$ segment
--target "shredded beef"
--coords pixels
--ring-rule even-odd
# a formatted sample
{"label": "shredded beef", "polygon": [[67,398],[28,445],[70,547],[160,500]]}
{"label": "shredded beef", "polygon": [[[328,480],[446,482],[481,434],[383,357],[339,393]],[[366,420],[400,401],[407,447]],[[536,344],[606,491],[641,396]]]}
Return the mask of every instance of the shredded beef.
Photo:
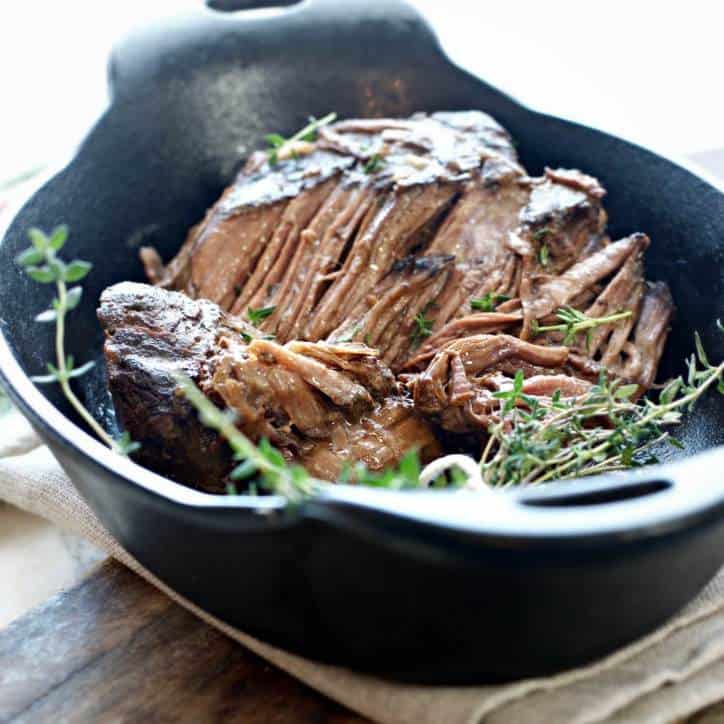
{"label": "shredded beef", "polygon": [[[320,128],[315,141],[298,141],[275,158],[256,152],[166,266],[153,248],[140,251],[149,280],[158,288],[119,284],[104,293],[99,315],[107,333],[106,351],[111,389],[120,417],[135,438],[144,443],[143,462],[171,476],[204,487],[218,485],[229,465],[229,455],[174,394],[173,371],[188,373],[214,401],[238,412],[241,428],[254,439],[265,437],[321,477],[334,478],[343,460],[362,459],[375,469],[393,462],[411,445],[432,454],[439,430],[483,435],[500,406],[494,394],[510,385],[517,369],[524,372],[526,394],[577,396],[602,372],[638,384],[640,395],[653,385],[675,307],[665,284],[646,282],[644,255],[651,241],[641,232],[612,242],[608,234],[603,188],[597,179],[574,169],[546,169],[541,177],[530,176],[519,162],[509,134],[484,112],[418,113],[406,119],[348,119]],[[558,325],[560,311],[569,308],[593,318],[620,316],[581,335],[539,328]]]}

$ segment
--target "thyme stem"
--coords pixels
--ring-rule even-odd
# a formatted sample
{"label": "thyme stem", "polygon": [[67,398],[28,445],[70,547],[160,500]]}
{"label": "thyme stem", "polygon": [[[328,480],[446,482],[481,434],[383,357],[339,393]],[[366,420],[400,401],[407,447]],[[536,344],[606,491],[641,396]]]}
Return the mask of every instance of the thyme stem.
{"label": "thyme stem", "polygon": [[334,111],[321,118],[317,119],[311,118],[309,123],[289,138],[285,138],[278,134],[267,134],[266,139],[270,146],[267,155],[270,163],[275,164],[286,155],[288,149],[293,148],[295,143],[302,141],[312,141],[315,137],[318,129],[331,123],[336,119],[337,115]]}
{"label": "thyme stem", "polygon": [[596,327],[605,324],[616,322],[631,316],[633,311],[628,310],[602,317],[587,317],[580,312],[577,321],[570,321],[552,325],[538,326],[536,324],[534,333],[537,334],[550,331],[557,331],[566,332],[567,336],[574,336],[579,333]]}
{"label": "thyme stem", "polygon": [[683,397],[653,409],[650,413],[641,420],[641,424],[645,424],[661,416],[660,411],[671,411],[687,405],[695,401],[715,382],[720,379],[724,371],[724,362],[710,369],[709,377],[696,388]]}
{"label": "thyme stem", "polygon": [[[637,384],[622,384],[619,380],[608,381],[603,375],[597,384],[581,395],[562,400],[556,395],[549,399],[525,398],[522,403],[500,407],[499,421],[490,426],[489,435],[480,460],[481,472],[485,483],[501,486],[544,483],[548,481],[623,469],[642,464],[641,454],[665,440],[676,446],[682,445],[663,428],[679,423],[683,409],[689,408],[717,382],[719,391],[724,394],[724,362],[714,365],[709,363],[699,338],[695,334],[697,355],[690,360],[687,381],[680,377],[669,382],[660,393],[658,401],[647,399],[637,402],[631,401],[638,389]],[[703,367],[697,369],[697,357]]]}
{"label": "thyme stem", "polygon": [[68,231],[67,226],[59,226],[48,235],[39,229],[32,228],[28,233],[32,245],[17,256],[16,263],[24,268],[29,277],[40,284],[55,284],[57,295],[50,308],[35,317],[38,322],[51,322],[55,324],[54,342],[56,365],[48,362],[46,366],[50,374],[32,377],[37,384],[58,383],[66,399],[102,442],[119,454],[128,455],[140,446],[132,441],[128,433],[124,433],[116,439],[112,438],[95,419],[75,394],[69,380],[85,375],[94,365],[93,360],[75,369],[72,356],[65,356],[65,345],[66,315],[79,304],[82,294],[82,286],[67,287],[67,282],[78,282],[88,274],[92,265],[82,260],[75,260],[67,264],[56,255],[66,242]]}
{"label": "thyme stem", "polygon": [[56,313],[55,344],[56,360],[59,373],[59,383],[63,393],[73,407],[89,426],[102,442],[112,449],[118,451],[116,443],[99,424],[77,397],[70,386],[64,346],[65,324],[65,318],[67,311],[67,287],[64,280],[58,278],[56,285],[58,296],[58,301]]}
{"label": "thyme stem", "polygon": [[236,479],[248,477],[258,472],[268,489],[285,497],[292,502],[296,502],[312,494],[318,487],[320,483],[305,472],[301,466],[290,466],[281,454],[267,443],[257,446],[238,429],[235,423],[235,416],[219,409],[201,392],[191,379],[182,375],[177,375],[176,380],[183,393],[196,409],[203,424],[215,430],[224,437],[234,452],[236,459],[242,461],[230,476]]}

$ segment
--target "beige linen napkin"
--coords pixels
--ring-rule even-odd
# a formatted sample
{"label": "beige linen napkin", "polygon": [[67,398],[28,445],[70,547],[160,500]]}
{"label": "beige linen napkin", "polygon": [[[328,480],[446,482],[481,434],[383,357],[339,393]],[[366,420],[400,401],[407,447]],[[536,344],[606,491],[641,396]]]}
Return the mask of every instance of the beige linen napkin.
{"label": "beige linen napkin", "polygon": [[259,641],[220,622],[174,592],[148,572],[113,539],[87,507],[53,457],[17,412],[0,418],[0,499],[43,517],[65,529],[81,535],[108,552],[192,612],[275,665],[346,706],[384,724],[465,724],[514,722],[520,724],[547,722],[554,724],[606,722],[673,722],[724,697],[724,570],[684,612],[657,632],[595,664],[548,678],[525,680],[505,685],[468,687],[418,686],[397,683],[304,659]]}

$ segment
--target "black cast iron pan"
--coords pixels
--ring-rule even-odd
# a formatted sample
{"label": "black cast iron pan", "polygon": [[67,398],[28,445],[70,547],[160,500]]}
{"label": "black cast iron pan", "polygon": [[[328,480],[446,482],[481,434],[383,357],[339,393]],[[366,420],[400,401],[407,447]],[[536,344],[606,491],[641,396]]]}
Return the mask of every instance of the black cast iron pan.
{"label": "black cast iron pan", "polygon": [[[267,18],[208,9],[132,36],[114,51],[110,71],[113,100],[69,165],[32,196],[11,223],[0,246],[0,361],[3,381],[104,524],[139,561],[175,589],[220,618],[270,642],[316,658],[420,681],[477,682],[549,673],[602,655],[661,624],[701,589],[724,560],[724,457],[721,401],[710,395],[679,431],[687,453],[626,477],[601,478],[518,492],[494,500],[449,492],[398,493],[345,486],[292,510],[279,498],[213,497],[184,488],[111,453],[84,431],[56,388],[37,389],[27,378],[52,358],[51,330],[32,321],[49,300],[12,262],[30,226],[70,225],[69,253],[94,263],[82,304],[70,323],[69,351],[79,360],[100,357],[102,336],[94,314],[98,295],[108,284],[143,277],[134,246],[150,239],[168,257],[232,177],[246,150],[262,145],[264,133],[298,129],[309,115],[335,110],[342,116],[407,115],[418,110],[483,109],[498,119],[517,139],[522,162],[535,174],[545,166],[579,167],[599,177],[606,188],[613,236],[643,230],[652,236],[647,277],[668,281],[680,308],[661,375],[679,372],[698,328],[713,358],[724,355],[713,321],[724,316],[724,195],[714,186],[679,165],[606,134],[531,111],[450,63],[417,13],[398,2],[308,0]],[[114,425],[101,370],[80,383],[85,400],[110,428]]]}

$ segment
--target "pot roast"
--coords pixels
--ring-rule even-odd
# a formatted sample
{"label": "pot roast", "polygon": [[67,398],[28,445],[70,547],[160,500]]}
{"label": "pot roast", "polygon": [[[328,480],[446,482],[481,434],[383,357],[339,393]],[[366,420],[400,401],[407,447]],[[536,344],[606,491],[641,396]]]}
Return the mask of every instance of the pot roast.
{"label": "pot roast", "polygon": [[[223,442],[202,426],[175,386],[174,373],[183,372],[216,404],[236,412],[239,428],[255,441],[267,438],[289,459],[302,463],[317,477],[333,480],[346,462],[361,461],[374,471],[395,463],[412,447],[427,461],[443,452],[450,434],[482,440],[499,407],[494,393],[508,388],[518,369],[523,371],[527,396],[579,395],[603,373],[636,385],[640,395],[653,385],[674,309],[667,285],[644,279],[644,256],[651,240],[640,232],[615,241],[608,237],[603,188],[596,179],[577,170],[550,169],[532,178],[519,163],[510,135],[483,112],[414,114],[410,119],[345,120],[319,128],[316,139],[285,144],[278,153],[256,152],[166,265],[151,247],[140,251],[150,285],[123,283],[104,291],[98,315],[106,333],[105,351],[111,392],[121,422],[141,447],[140,462],[179,481],[208,490],[220,489],[233,462]],[[574,336],[556,328],[560,309],[576,310],[589,319],[617,317]]]}

